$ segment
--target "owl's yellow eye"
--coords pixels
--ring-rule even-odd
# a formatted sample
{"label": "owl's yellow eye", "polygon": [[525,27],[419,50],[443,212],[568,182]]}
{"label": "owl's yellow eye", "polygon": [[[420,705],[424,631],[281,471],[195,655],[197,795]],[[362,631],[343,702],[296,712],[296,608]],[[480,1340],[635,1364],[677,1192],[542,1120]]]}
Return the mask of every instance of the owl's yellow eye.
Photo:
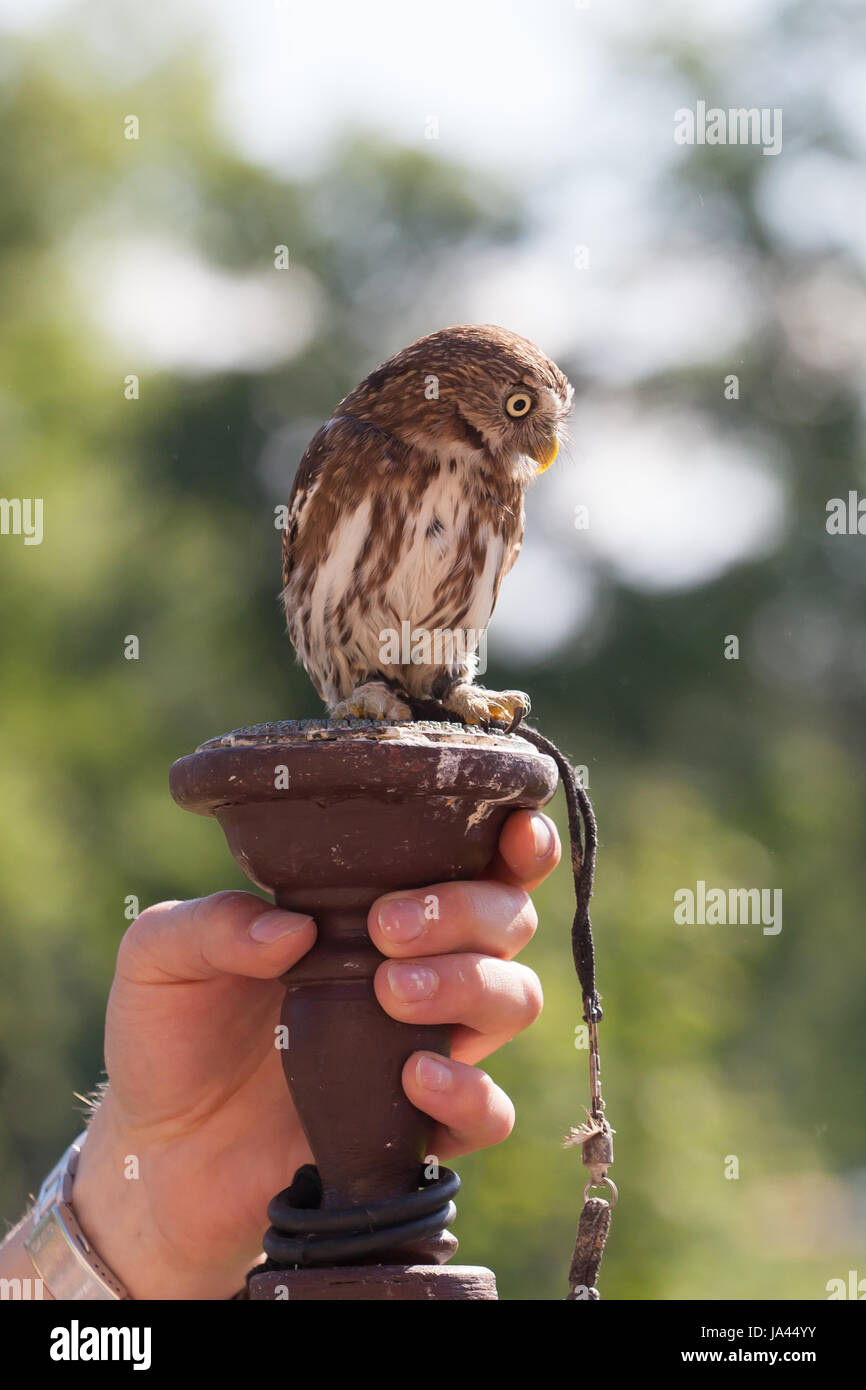
{"label": "owl's yellow eye", "polygon": [[530,396],[525,392],[518,392],[512,394],[507,400],[505,406],[507,414],[513,418],[520,418],[528,414],[532,407],[533,402]]}

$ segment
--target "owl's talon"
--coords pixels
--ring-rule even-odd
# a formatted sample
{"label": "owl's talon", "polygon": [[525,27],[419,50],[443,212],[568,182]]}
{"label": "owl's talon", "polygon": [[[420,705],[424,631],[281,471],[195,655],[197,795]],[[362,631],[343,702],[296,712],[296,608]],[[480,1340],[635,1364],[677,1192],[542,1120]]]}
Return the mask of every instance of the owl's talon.
{"label": "owl's talon", "polygon": [[459,716],[468,725],[483,726],[493,721],[500,721],[511,725],[518,714],[522,717],[530,712],[530,699],[524,692],[516,691],[493,692],[470,684],[456,685],[444,698],[443,703],[451,712]]}
{"label": "owl's talon", "polygon": [[331,718],[351,718],[391,722],[403,722],[412,719],[410,706],[383,682],[368,682],[354,689],[351,696],[335,705],[331,710]]}

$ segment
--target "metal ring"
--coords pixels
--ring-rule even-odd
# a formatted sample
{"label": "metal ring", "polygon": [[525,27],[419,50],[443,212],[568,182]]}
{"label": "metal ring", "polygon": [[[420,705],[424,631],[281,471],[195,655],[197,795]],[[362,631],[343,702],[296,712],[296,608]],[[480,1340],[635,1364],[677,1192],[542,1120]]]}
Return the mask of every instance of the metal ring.
{"label": "metal ring", "polygon": [[612,1195],[609,1205],[611,1210],[616,1206],[618,1199],[618,1191],[616,1186],[612,1179],[607,1176],[597,1183],[591,1181],[587,1183],[584,1189],[583,1198],[585,1204],[588,1199],[588,1194],[591,1188],[606,1185],[610,1188]]}

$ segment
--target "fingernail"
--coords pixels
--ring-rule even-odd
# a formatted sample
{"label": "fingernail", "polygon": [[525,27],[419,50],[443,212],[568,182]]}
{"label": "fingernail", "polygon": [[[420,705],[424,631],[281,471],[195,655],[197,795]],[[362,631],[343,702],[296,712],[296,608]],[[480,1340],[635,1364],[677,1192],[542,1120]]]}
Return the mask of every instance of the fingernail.
{"label": "fingernail", "polygon": [[545,819],[539,816],[532,816],[532,828],[535,852],[536,858],[540,860],[547,857],[553,848],[554,841],[553,832]]}
{"label": "fingernail", "polygon": [[313,920],[309,917],[303,918],[279,909],[274,909],[257,917],[249,927],[249,936],[259,944],[270,944],[286,936],[302,930]]}
{"label": "fingernail", "polygon": [[385,900],[378,910],[378,926],[391,939],[397,941],[409,941],[420,935],[423,930],[425,921],[423,905],[416,899],[399,898]]}
{"label": "fingernail", "polygon": [[438,977],[435,971],[428,967],[405,963],[393,963],[388,966],[387,973],[389,986],[396,997],[403,1002],[409,1003],[428,998],[433,995],[438,985]]}
{"label": "fingernail", "polygon": [[444,1091],[451,1086],[453,1079],[453,1074],[450,1067],[443,1062],[425,1055],[419,1058],[416,1067],[416,1078],[420,1086],[435,1091]]}

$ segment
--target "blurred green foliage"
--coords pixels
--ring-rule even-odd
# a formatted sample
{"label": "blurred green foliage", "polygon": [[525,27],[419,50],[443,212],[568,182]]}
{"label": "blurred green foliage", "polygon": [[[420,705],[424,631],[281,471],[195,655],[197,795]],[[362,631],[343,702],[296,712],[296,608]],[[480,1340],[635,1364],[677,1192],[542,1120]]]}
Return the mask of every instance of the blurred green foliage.
{"label": "blurred green foliage", "polygon": [[[45,498],[45,543],[0,540],[2,754],[0,758],[0,903],[4,976],[0,1000],[0,1196],[10,1222],[76,1129],[73,1097],[100,1078],[103,1010],[128,894],[145,903],[244,885],[214,824],[181,814],[167,795],[168,766],[204,738],[254,720],[320,712],[283,632],[278,606],[279,538],[272,521],[300,451],[281,453],[280,432],[296,420],[317,422],[378,359],[428,272],[448,257],[521,237],[527,217],[506,191],[440,159],[354,136],[314,175],[282,181],[226,152],[208,122],[209,81],[188,51],[135,87],[111,85],[68,40],[10,44],[4,66],[0,155],[0,378],[2,384],[3,495]],[[843,652],[863,652],[863,538],[828,538],[823,525],[825,499],[865,484],[861,409],[849,383],[818,371],[806,382],[778,322],[769,323],[741,369],[750,382],[733,422],[717,387],[728,366],[662,373],[634,388],[636,402],[695,402],[733,431],[759,429],[778,443],[791,499],[791,522],[778,549],[697,589],[660,596],[631,591],[605,575],[604,629],[537,664],[492,667],[488,682],[529,688],[542,727],[588,767],[602,840],[594,914],[607,1016],[602,1028],[604,1078],[622,1195],[602,1275],[608,1298],[824,1297],[825,1282],[862,1263],[864,1218],[862,941],[865,663],[791,680],[751,659],[720,661],[721,635],[774,632],[795,645],[799,605],[833,614]],[[461,1257],[496,1268],[504,1298],[561,1298],[584,1176],[576,1155],[559,1144],[586,1099],[586,1057],[572,1042],[581,1015],[568,950],[572,891],[565,867],[536,894],[543,925],[524,958],[539,971],[548,1001],[541,1021],[489,1063],[518,1106],[517,1129],[506,1145],[462,1161]],[[122,379],[135,368],[93,330],[65,252],[72,238],[102,231],[178,233],[211,261],[233,270],[267,270],[281,242],[324,290],[317,330],[297,356],[273,370],[192,375],[143,372],[140,401],[125,400]],[[753,163],[732,156],[723,167],[691,150],[671,202],[716,184],[703,235],[749,250],[780,285],[802,269],[754,217]],[[754,928],[676,928],[672,893],[701,879],[710,884],[782,886],[785,928],[771,939]],[[132,148],[120,137],[129,110],[148,120],[148,142]],[[576,382],[591,380],[591,362],[561,362]],[[139,635],[140,660],[123,660],[124,636]],[[740,1180],[724,1180],[726,1155],[739,1157]]]}

